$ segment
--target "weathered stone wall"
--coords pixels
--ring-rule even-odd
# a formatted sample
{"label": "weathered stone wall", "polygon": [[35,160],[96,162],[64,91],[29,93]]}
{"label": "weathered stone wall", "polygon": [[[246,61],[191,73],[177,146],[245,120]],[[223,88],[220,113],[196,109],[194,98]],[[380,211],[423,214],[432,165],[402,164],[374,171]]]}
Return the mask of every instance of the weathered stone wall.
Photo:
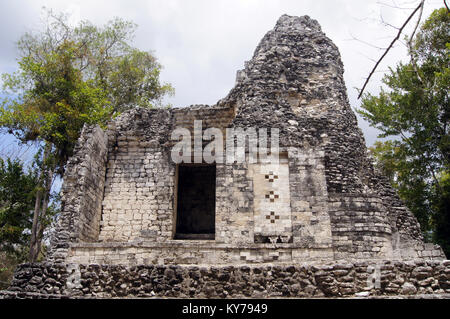
{"label": "weathered stone wall", "polygon": [[250,244],[254,242],[253,201],[253,188],[252,179],[248,172],[248,163],[222,164],[216,166],[216,239],[216,243],[237,244],[235,243],[246,244]]}
{"label": "weathered stone wall", "polygon": [[[184,128],[189,130],[193,141],[194,137],[194,120],[202,120],[202,133],[209,128],[216,128],[220,129],[224,138],[226,137],[226,128],[229,127],[235,115],[235,110],[233,105],[220,105],[222,106],[215,105],[211,106],[205,105],[193,105],[189,107],[177,108],[171,109],[173,116],[173,121],[172,128]],[[169,145],[174,145],[176,141],[169,141]],[[205,145],[205,140],[202,145]]]}
{"label": "weathered stone wall", "polygon": [[252,179],[254,204],[253,211],[254,233],[254,242],[266,243],[286,242],[284,243],[293,242],[292,233],[292,228],[289,165],[287,154],[280,154],[279,160],[277,164],[261,163],[249,164],[248,173]]}
{"label": "weathered stone wall", "polygon": [[[108,129],[109,143],[105,193],[103,203],[103,210],[99,241],[134,241],[138,240],[165,241],[173,239],[175,228],[174,222],[175,218],[176,164],[171,161],[170,156],[171,147],[177,142],[170,140],[170,133],[177,127],[189,128],[193,139],[194,134],[193,125],[195,119],[203,120],[203,130],[210,127],[225,128],[231,120],[234,111],[227,108],[210,107],[202,105],[183,109],[153,110],[136,109],[125,113],[113,122]],[[219,172],[216,180],[220,180]]]}
{"label": "weathered stone wall", "polygon": [[[328,206],[328,194],[325,176],[324,157],[324,151],[320,149],[309,149],[289,148],[289,162],[290,180],[293,238],[293,242],[298,244],[300,247],[311,248],[332,248],[331,223]],[[334,256],[328,256],[330,259]]]}
{"label": "weathered stone wall", "polygon": [[383,205],[381,199],[361,194],[347,194],[349,195],[329,196],[330,217],[332,221],[333,245],[335,249],[335,259],[347,258],[350,254],[354,259],[377,258],[392,258],[391,230],[387,215]]}
{"label": "weathered stone wall", "polygon": [[[120,256],[111,256],[115,263],[132,264],[136,262],[152,263],[159,260],[155,255],[156,251],[167,260],[172,252],[194,262],[203,263],[203,255],[186,243],[186,249],[180,249],[174,239],[176,229],[177,169],[170,157],[171,148],[177,142],[171,140],[170,135],[175,128],[187,128],[194,140],[194,120],[202,120],[202,131],[212,127],[219,128],[226,139],[225,128],[278,128],[280,132],[280,145],[285,161],[278,167],[260,163],[216,163],[215,241],[207,243],[204,253],[215,253],[210,262],[222,263],[218,256],[233,263],[243,260],[250,262],[349,259],[386,259],[445,258],[438,247],[423,248],[417,221],[401,202],[387,183],[375,173],[367,156],[362,132],[358,129],[356,118],[348,103],[343,76],[343,67],[337,48],[322,32],[318,23],[308,17],[295,17],[283,16],[259,44],[252,58],[238,74],[236,85],[226,97],[213,106],[201,105],[171,109],[131,109],[111,122],[106,133],[108,142],[104,194],[98,196],[103,199],[100,225],[96,222],[86,225],[91,236],[78,238],[105,243],[129,243],[128,247],[131,252],[136,242],[169,244],[149,252],[140,246],[138,255],[131,259]],[[69,260],[83,262],[103,262],[107,254],[115,254],[111,247],[101,248],[74,245],[70,252]],[[278,246],[258,256],[253,248],[256,244],[291,243],[291,253],[277,252]],[[97,143],[95,134],[89,139],[87,131],[82,142]],[[74,201],[73,206],[78,207],[78,197],[70,197],[67,202]],[[66,189],[79,186],[70,182],[70,170]],[[266,176],[278,176],[272,182]],[[98,209],[93,211],[93,216],[99,216]],[[227,259],[222,253],[228,251],[230,255]]]}
{"label": "weathered stone wall", "polygon": [[102,209],[101,203],[102,203],[105,180],[105,175],[108,137],[100,127],[96,126],[85,126],[74,150],[74,154],[68,161],[64,178],[64,183],[61,190],[62,196],[61,212],[51,243],[51,248],[49,253],[48,260],[59,262],[64,262],[67,252],[71,243],[80,242],[90,242],[97,241],[98,239]]}
{"label": "weathered stone wall", "polygon": [[117,242],[101,243],[87,243],[73,244],[67,259],[67,263],[91,263],[125,265],[152,264],[199,264],[232,265],[244,263],[254,264],[269,263],[288,263],[295,264],[305,262],[322,262],[333,259],[333,251],[332,247],[306,248],[294,243],[277,243],[279,244],[246,242],[240,243],[219,243],[215,241],[193,240],[186,241],[178,240],[171,240],[164,242],[146,242],[124,243]]}
{"label": "weathered stone wall", "polygon": [[139,239],[143,239],[155,241],[170,238],[172,234],[172,216],[173,206],[172,197],[174,186],[175,167],[170,163],[168,151],[164,144],[168,139],[171,127],[171,113],[166,110],[143,110],[139,112],[133,110],[120,116],[111,123],[108,128],[109,139],[105,191],[102,206],[102,218],[99,237],[99,241],[121,241],[125,242]]}
{"label": "weathered stone wall", "polygon": [[429,294],[450,294],[450,261],[419,261],[403,262],[381,261],[377,263],[358,262],[354,263],[340,263],[329,265],[302,265],[228,266],[224,267],[218,266],[142,265],[131,267],[115,265],[82,264],[67,268],[61,266],[56,267],[52,264],[23,264],[17,268],[14,280],[8,292],[0,292],[0,298],[67,297],[91,297],[104,298],[127,297],[226,298],[306,297],[334,297],[379,296]]}
{"label": "weathered stone wall", "polygon": [[[304,174],[312,176],[310,185],[321,184],[325,175],[326,190],[319,190],[327,199],[319,195],[306,201],[292,202],[291,209],[302,202],[316,207],[314,213],[322,216],[322,223],[318,223],[312,241],[317,240],[316,232],[319,228],[328,233],[327,219],[330,219],[335,258],[391,258],[392,254],[400,258],[405,250],[399,247],[408,247],[408,258],[418,258],[418,253],[412,248],[422,240],[417,221],[399,200],[392,189],[374,170],[367,155],[362,131],[358,127],[356,117],[349,104],[343,77],[343,65],[337,48],[325,35],[316,21],[307,17],[292,17],[284,15],[278,21],[274,29],[268,32],[260,42],[251,60],[245,64],[245,68],[238,72],[236,85],[218,105],[235,105],[237,113],[230,126],[237,127],[265,127],[280,128],[280,146],[292,148],[301,155],[311,149],[320,150],[324,154],[320,160],[323,165],[320,169],[308,166]],[[293,221],[294,232],[302,231],[304,242],[312,238],[307,234],[311,228]],[[308,196],[308,186],[292,186],[296,193],[291,197]],[[308,220],[309,211],[293,212],[292,219]],[[297,169],[290,164],[290,179],[297,174]]]}
{"label": "weathered stone wall", "polygon": [[[342,253],[334,248],[329,246],[307,247],[294,243],[252,243],[248,242],[238,243],[219,243],[215,241],[195,240],[170,240],[163,242],[136,242],[128,243],[118,242],[96,243],[86,243],[72,244],[70,251],[66,260],[67,263],[91,263],[125,265],[152,264],[200,264],[233,265],[244,263],[253,264],[276,263],[295,264],[307,262],[327,262],[340,259],[351,260],[382,260],[386,254],[381,253],[375,257],[373,252],[354,252],[354,257],[346,251]],[[418,243],[412,249],[416,258],[422,258],[426,260],[442,260],[442,251],[438,245]],[[368,247],[382,247],[387,244],[383,239],[367,236]],[[415,260],[406,254],[400,257],[394,255],[391,260]],[[363,241],[357,241],[359,245]],[[340,235],[339,239],[344,238]]]}
{"label": "weathered stone wall", "polygon": [[99,241],[129,241],[140,239],[159,241],[171,238],[172,234],[172,221],[173,204],[172,197],[174,186],[174,166],[169,165],[168,154],[159,147],[152,146],[146,141],[141,142],[135,137],[126,135],[126,140],[118,140],[119,147],[115,154],[109,159],[107,168],[105,194],[103,202],[103,207],[101,227]]}

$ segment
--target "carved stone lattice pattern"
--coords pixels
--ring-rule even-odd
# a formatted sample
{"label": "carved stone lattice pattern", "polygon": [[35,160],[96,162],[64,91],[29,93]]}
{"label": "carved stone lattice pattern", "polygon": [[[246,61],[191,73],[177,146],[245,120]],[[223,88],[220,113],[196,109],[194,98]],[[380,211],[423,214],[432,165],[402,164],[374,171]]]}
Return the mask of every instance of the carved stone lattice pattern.
{"label": "carved stone lattice pattern", "polygon": [[269,182],[273,182],[276,179],[278,179],[278,175],[274,174],[271,170],[269,173],[265,175],[265,180],[266,178]]}
{"label": "carved stone lattice pattern", "polygon": [[275,212],[271,211],[269,215],[266,215],[266,219],[270,220],[270,223],[275,223],[276,220],[280,219],[280,216],[279,215],[275,215]]}

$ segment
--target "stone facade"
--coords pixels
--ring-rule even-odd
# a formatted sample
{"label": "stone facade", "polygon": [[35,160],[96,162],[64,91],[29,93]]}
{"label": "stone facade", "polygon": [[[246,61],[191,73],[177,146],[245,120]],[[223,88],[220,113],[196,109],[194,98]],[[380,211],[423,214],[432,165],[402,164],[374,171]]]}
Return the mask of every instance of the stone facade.
{"label": "stone facade", "polygon": [[300,264],[296,265],[218,266],[141,265],[135,266],[115,265],[81,264],[68,269],[64,266],[46,263],[38,264],[23,264],[17,269],[15,278],[9,291],[0,292],[0,298],[119,298],[128,297],[151,298],[278,298],[282,297],[309,298],[340,297],[367,298],[385,298],[391,296],[413,296],[423,298],[428,295],[437,298],[450,298],[450,261],[424,261],[394,262],[388,261],[379,263],[362,262],[321,265]]}
{"label": "stone facade", "polygon": [[[374,170],[366,153],[364,138],[348,102],[343,76],[343,66],[336,46],[325,36],[317,22],[307,17],[291,17],[284,14],[273,29],[266,34],[256,49],[253,57],[237,75],[236,85],[226,97],[213,106],[201,105],[169,109],[131,109],[113,120],[104,131],[97,127],[84,127],[73,157],[68,162],[64,181],[62,210],[46,264],[20,266],[8,296],[20,296],[20,291],[38,295],[111,297],[118,296],[222,297],[307,296],[339,296],[375,294],[449,293],[449,265],[440,247],[423,243],[417,220],[406,208],[385,179]],[[226,136],[227,129],[277,128],[279,132],[280,154],[279,166],[263,162],[215,163],[215,198],[211,209],[198,198],[185,205],[179,195],[181,169],[171,158],[171,151],[176,142],[170,138],[175,128],[185,128],[195,137],[195,120],[202,120],[202,131],[216,127]],[[197,220],[178,216],[176,212],[185,209],[213,212],[213,225],[206,226],[212,234],[194,234],[195,238],[176,237],[181,220]],[[380,286],[367,286],[368,269],[381,269]]]}

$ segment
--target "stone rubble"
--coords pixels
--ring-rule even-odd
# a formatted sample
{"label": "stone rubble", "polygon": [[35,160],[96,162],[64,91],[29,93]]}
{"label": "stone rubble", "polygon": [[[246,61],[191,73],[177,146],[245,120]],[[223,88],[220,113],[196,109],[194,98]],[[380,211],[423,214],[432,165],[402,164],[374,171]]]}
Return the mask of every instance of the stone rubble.
{"label": "stone rubble", "polygon": [[[377,297],[400,297],[407,298],[412,295],[426,296],[431,295],[448,298],[450,294],[450,261],[430,261],[400,262],[385,261],[374,265],[368,262],[346,263],[337,263],[325,265],[277,265],[269,264],[262,266],[232,265],[228,266],[142,265],[129,267],[122,265],[78,265],[74,271],[79,273],[78,282],[73,283],[76,276],[69,274],[63,266],[57,267],[53,264],[44,263],[38,264],[23,264],[17,269],[15,279],[7,292],[0,292],[2,298],[122,298],[126,297],[155,298],[167,297],[172,298],[293,298],[354,297],[358,298]],[[378,283],[373,274],[378,267],[380,276]]]}

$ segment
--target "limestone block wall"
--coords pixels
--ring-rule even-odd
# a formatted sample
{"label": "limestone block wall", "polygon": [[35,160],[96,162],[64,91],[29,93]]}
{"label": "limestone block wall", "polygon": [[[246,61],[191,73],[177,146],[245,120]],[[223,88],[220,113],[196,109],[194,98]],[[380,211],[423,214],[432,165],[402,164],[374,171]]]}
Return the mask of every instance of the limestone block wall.
{"label": "limestone block wall", "polygon": [[285,264],[307,262],[325,262],[324,256],[332,256],[332,249],[311,249],[298,247],[291,243],[265,244],[257,243],[235,244],[225,244],[209,241],[190,240],[186,241],[179,240],[166,242],[145,242],[127,243],[119,242],[97,243],[86,243],[74,244],[66,261],[70,264],[87,263],[125,265],[156,264],[164,264],[187,265],[193,264],[202,265],[226,265],[253,264],[266,264],[270,263]]}
{"label": "limestone block wall", "polygon": [[74,154],[68,161],[64,178],[64,183],[61,190],[62,194],[61,213],[55,231],[51,240],[51,247],[48,256],[48,260],[63,262],[71,243],[78,242],[92,242],[98,240],[102,207],[101,205],[102,201],[105,182],[105,174],[107,153],[108,135],[98,126],[85,126],[82,131],[80,137],[74,150]]}
{"label": "limestone block wall", "polygon": [[[204,246],[201,253],[187,241],[174,240],[176,225],[176,164],[171,161],[169,133],[176,123],[181,123],[181,110],[149,110],[137,109],[123,114],[111,124],[105,133],[99,128],[88,128],[84,130],[74,157],[69,163],[64,186],[65,206],[50,254],[64,260],[69,248],[68,262],[109,262],[121,264],[158,263],[161,259],[194,262],[235,263],[243,261],[252,263],[312,261],[338,259],[384,259],[444,258],[439,247],[426,247],[419,241],[411,241],[408,233],[398,231],[398,226],[413,220],[400,203],[390,201],[390,197],[363,187],[358,193],[345,188],[339,192],[329,181],[334,166],[327,166],[329,147],[282,147],[283,155],[278,169],[266,164],[226,163],[216,165],[215,239]],[[84,241],[105,243],[168,243],[159,247],[138,247],[135,257],[131,252],[120,254],[115,246],[83,246]],[[191,122],[205,114],[206,118],[220,117],[224,108],[194,107],[195,116]],[[347,176],[335,173],[334,177],[344,186]],[[269,244],[291,244],[282,248],[276,245],[270,248],[263,246]],[[220,125],[226,125],[229,119],[225,116]],[[180,249],[177,243],[184,243],[187,249]],[[133,245],[129,245],[130,251],[136,251]],[[329,138],[320,133],[324,140]],[[257,252],[258,243],[261,251]]]}
{"label": "limestone block wall", "polygon": [[[170,134],[177,126],[189,129],[193,138],[194,134],[193,125],[195,119],[202,120],[204,130],[210,127],[216,127],[224,129],[230,121],[233,114],[233,109],[220,107],[211,107],[203,105],[199,105],[188,108],[164,110],[150,110],[138,109],[124,113],[110,125],[108,130],[109,138],[105,192],[102,207],[102,217],[99,240],[103,242],[130,242],[138,240],[163,242],[174,238],[176,210],[175,204],[176,180],[176,165],[170,158],[171,147],[177,142],[170,140]],[[220,196],[221,188],[221,169],[217,168],[217,184],[219,188],[216,193]]]}
{"label": "limestone block wall", "polygon": [[331,248],[332,241],[331,236],[331,225],[327,200],[328,196],[324,164],[324,151],[319,149],[309,149],[295,148],[291,147],[289,150],[289,164],[291,195],[292,222],[293,232],[293,242],[298,244],[300,247],[311,248]]}
{"label": "limestone block wall", "polygon": [[173,198],[174,186],[175,166],[171,165],[167,152],[159,147],[154,145],[150,142],[139,140],[139,137],[132,135],[121,135],[118,139],[118,149],[110,156],[107,166],[105,191],[102,205],[103,209],[99,241],[117,241],[124,242],[138,240],[164,241],[172,238]]}
{"label": "limestone block wall", "polygon": [[[225,140],[226,136],[226,129],[232,121],[235,115],[235,109],[233,105],[226,104],[221,106],[213,105],[214,106],[202,105],[194,105],[189,107],[172,109],[173,115],[173,122],[172,127],[175,128],[179,127],[188,129],[190,131],[192,139],[194,138],[194,120],[202,120],[202,133],[208,128],[219,128]],[[169,141],[170,146],[174,144],[174,141]],[[206,141],[202,144],[205,145]]]}
{"label": "limestone block wall", "polygon": [[[331,248],[331,226],[327,206],[327,198],[324,167],[323,166],[323,152],[307,151],[291,148],[286,158],[282,156],[279,166],[270,164],[256,163],[257,164],[240,163],[217,165],[216,200],[216,242],[232,244],[274,243],[293,242],[295,247],[308,248]],[[325,253],[324,258],[332,258],[329,253]]]}
{"label": "limestone block wall", "polygon": [[[94,173],[92,192],[77,182],[86,180],[71,172],[89,162],[82,151],[74,160],[64,187],[75,192],[66,199],[68,211],[62,214],[58,245],[67,249],[70,243],[98,240],[102,243],[128,243],[132,252],[135,242],[158,243],[182,256],[189,252],[178,247],[174,238],[176,227],[177,166],[170,159],[170,152],[175,142],[169,138],[176,127],[188,128],[194,140],[194,121],[202,120],[202,130],[213,127],[218,128],[225,134],[225,128],[279,128],[280,148],[289,155],[278,171],[260,163],[216,163],[215,239],[204,246],[205,253],[230,252],[230,261],[266,262],[270,260],[307,260],[392,258],[396,259],[437,258],[439,249],[423,246],[417,221],[386,183],[375,173],[368,157],[362,132],[358,129],[356,117],[348,102],[343,75],[343,66],[336,46],[325,35],[316,21],[307,17],[291,17],[284,14],[259,44],[252,58],[238,74],[236,85],[226,97],[213,106],[201,105],[171,109],[151,109],[133,108],[112,121],[100,142],[95,142],[102,133],[95,133],[91,140],[86,136],[80,143],[106,145],[100,162],[94,157],[94,165],[87,170],[103,169],[105,180]],[[102,249],[113,255],[115,247],[78,246],[74,244],[70,258],[85,257],[86,250],[93,249],[102,258]],[[138,260],[159,260],[140,246]],[[254,245],[274,244],[273,250],[266,250],[259,256],[253,249]],[[90,209],[78,209],[85,193],[87,202],[96,204]],[[277,257],[278,244],[286,244],[291,253],[280,250]],[[188,244],[192,254],[189,258],[203,258]],[[128,263],[128,257],[118,256],[118,260]],[[93,152],[80,146],[87,155]],[[76,235],[70,235],[73,228]]]}
{"label": "limestone block wall", "polygon": [[335,249],[335,259],[346,258],[362,259],[373,258],[392,258],[392,234],[391,229],[385,208],[380,198],[359,194],[338,195],[334,194],[329,197],[329,210],[332,223],[333,245]]}
{"label": "limestone block wall", "polygon": [[216,166],[216,239],[217,243],[237,244],[244,245],[254,243],[254,227],[253,212],[254,202],[252,177],[248,173],[248,163],[221,164]]}
{"label": "limestone block wall", "polygon": [[[160,121],[159,112],[141,110],[128,113],[114,122],[104,134],[100,129],[84,131],[79,150],[79,155],[85,162],[74,160],[68,167],[67,187],[74,187],[71,182],[88,182],[92,187],[83,198],[91,200],[91,206],[80,202],[71,192],[67,207],[77,207],[80,216],[63,214],[60,222],[80,220],[76,229],[79,234],[54,247],[65,247],[66,253],[70,242],[132,243],[139,242],[169,244],[158,248],[128,246],[129,251],[124,247],[108,246],[72,245],[67,261],[127,264],[144,263],[157,263],[161,261],[227,263],[294,262],[308,260],[391,258],[397,259],[442,258],[442,252],[439,248],[422,247],[420,242],[412,243],[395,239],[401,235],[393,230],[396,224],[383,202],[384,198],[374,193],[329,193],[326,152],[319,147],[312,148],[294,147],[286,148],[278,171],[268,164],[228,163],[216,164],[216,193],[215,240],[208,243],[201,253],[188,241],[174,241],[176,226],[176,164],[171,161],[168,135],[171,125],[153,135],[149,129],[155,121]],[[86,179],[70,177],[73,170],[83,175],[86,170],[75,170],[69,167],[76,164],[80,167],[88,166],[93,178]],[[274,246],[268,250],[260,245],[261,252],[257,252],[257,243],[293,243],[287,247]],[[199,118],[204,111],[212,117],[218,115],[205,107],[195,111]],[[88,155],[93,145],[103,151]],[[163,118],[171,124],[170,110]],[[65,233],[63,228],[57,235],[63,237]],[[186,245],[185,250],[179,247],[179,243]],[[103,199],[100,207],[98,197]],[[107,161],[105,144],[108,150]]]}
{"label": "limestone block wall", "polygon": [[250,164],[248,173],[252,178],[253,186],[254,208],[253,217],[255,242],[286,242],[284,243],[292,242],[292,227],[290,189],[290,182],[288,160],[287,156],[281,156],[278,164],[264,163]]}

